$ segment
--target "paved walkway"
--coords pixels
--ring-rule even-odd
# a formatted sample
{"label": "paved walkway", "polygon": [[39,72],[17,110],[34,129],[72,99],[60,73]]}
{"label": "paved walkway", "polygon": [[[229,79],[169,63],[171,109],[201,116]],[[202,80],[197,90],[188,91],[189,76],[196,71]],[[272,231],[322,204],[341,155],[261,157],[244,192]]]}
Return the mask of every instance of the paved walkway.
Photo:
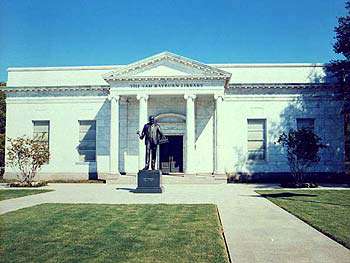
{"label": "paved walkway", "polygon": [[230,253],[233,262],[279,262],[350,262],[350,251],[303,222],[267,200],[258,196],[254,191],[260,186],[236,184],[186,185],[165,185],[165,192],[161,194],[136,194],[129,191],[135,187],[131,185],[80,184],[52,184],[48,187],[56,191],[7,200],[0,201],[0,214],[43,203],[94,203],[115,204],[138,203],[212,203],[217,204],[223,224],[224,230]]}

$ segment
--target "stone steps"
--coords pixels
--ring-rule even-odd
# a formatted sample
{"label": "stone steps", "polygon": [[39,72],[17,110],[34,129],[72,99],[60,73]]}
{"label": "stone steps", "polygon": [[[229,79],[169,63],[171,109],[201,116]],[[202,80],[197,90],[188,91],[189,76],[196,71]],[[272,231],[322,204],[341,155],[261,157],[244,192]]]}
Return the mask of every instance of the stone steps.
{"label": "stone steps", "polygon": [[[185,175],[163,175],[162,178],[162,183],[165,184],[225,184],[227,183],[226,178],[215,178],[214,176],[206,175],[189,175],[183,174]],[[137,176],[135,175],[122,175],[117,178],[107,179],[106,182],[108,184],[118,184],[123,185],[121,184],[136,185],[137,183]]]}

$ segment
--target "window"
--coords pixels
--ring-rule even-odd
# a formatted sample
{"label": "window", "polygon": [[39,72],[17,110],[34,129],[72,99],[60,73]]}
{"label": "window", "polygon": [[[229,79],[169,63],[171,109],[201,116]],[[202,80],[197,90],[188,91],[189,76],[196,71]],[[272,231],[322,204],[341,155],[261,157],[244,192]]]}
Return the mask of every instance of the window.
{"label": "window", "polygon": [[247,120],[248,124],[248,135],[247,133],[248,143],[247,147],[248,151],[248,160],[265,160],[266,152],[266,120],[264,119],[249,119]]}
{"label": "window", "polygon": [[83,121],[79,121],[79,147],[78,145],[79,159],[80,161],[87,162],[95,161],[96,159],[96,121],[91,121],[85,120]]}
{"label": "window", "polygon": [[49,121],[33,121],[33,139],[47,144],[49,147]]}
{"label": "window", "polygon": [[314,121],[315,123],[314,119],[310,118],[298,118],[297,121],[297,127],[298,131],[300,129],[305,129],[309,130],[314,131]]}

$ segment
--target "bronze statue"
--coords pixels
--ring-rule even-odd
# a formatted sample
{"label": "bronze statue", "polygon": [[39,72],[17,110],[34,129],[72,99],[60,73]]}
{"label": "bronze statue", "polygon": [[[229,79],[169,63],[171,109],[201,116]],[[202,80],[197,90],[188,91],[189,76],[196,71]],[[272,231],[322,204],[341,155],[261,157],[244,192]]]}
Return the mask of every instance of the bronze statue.
{"label": "bronze statue", "polygon": [[151,170],[155,170],[156,157],[157,153],[157,145],[158,145],[167,141],[161,130],[159,125],[155,122],[155,119],[153,115],[149,116],[149,122],[145,124],[141,133],[138,130],[137,133],[139,135],[139,139],[141,139],[145,138],[146,151],[145,162],[145,166],[142,170],[148,170],[150,162],[150,155],[152,156],[151,165]]}

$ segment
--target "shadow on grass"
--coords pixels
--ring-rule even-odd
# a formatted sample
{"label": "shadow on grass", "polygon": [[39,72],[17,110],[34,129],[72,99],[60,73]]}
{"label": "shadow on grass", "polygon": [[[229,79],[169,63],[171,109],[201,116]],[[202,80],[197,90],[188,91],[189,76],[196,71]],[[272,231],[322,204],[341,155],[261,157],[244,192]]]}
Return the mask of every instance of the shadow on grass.
{"label": "shadow on grass", "polygon": [[269,199],[269,198],[272,200],[276,198],[276,199],[283,198],[283,200],[287,200],[300,202],[311,203],[321,204],[339,206],[346,207],[350,206],[350,205],[341,204],[337,203],[323,202],[322,201],[306,200],[291,198],[292,197],[315,197],[319,195],[315,194],[311,194],[299,193],[288,192],[285,192],[281,193],[277,193],[265,194],[261,194],[257,197],[263,197]]}
{"label": "shadow on grass", "polygon": [[[255,189],[278,189],[276,190],[284,189],[279,185],[281,184],[275,183],[251,183],[253,184]],[[249,183],[245,183],[248,185],[249,185]]]}
{"label": "shadow on grass", "polygon": [[315,197],[318,195],[314,194],[297,193],[289,192],[285,192],[281,193],[277,193],[265,194],[261,194],[260,193],[261,197],[270,198],[277,198],[292,197],[296,196],[309,197]]}

